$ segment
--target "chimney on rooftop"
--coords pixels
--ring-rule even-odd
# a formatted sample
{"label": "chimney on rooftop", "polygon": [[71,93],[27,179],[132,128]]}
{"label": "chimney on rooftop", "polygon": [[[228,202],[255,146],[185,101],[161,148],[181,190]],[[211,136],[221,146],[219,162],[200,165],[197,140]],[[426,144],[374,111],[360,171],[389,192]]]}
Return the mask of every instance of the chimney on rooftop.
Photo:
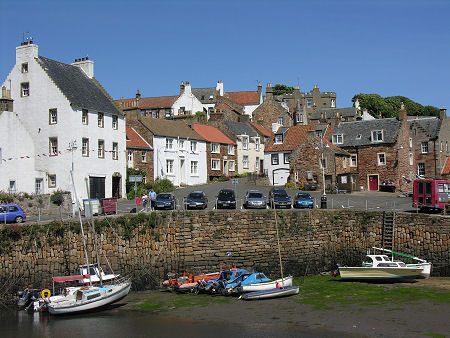
{"label": "chimney on rooftop", "polygon": [[12,112],[13,110],[13,99],[11,99],[10,92],[10,90],[7,90],[5,86],[2,86],[2,94],[0,100],[0,113],[4,111],[7,111]]}
{"label": "chimney on rooftop", "polygon": [[266,99],[268,100],[272,100],[273,98],[273,91],[271,83],[268,83],[266,89]]}
{"label": "chimney on rooftop", "polygon": [[91,59],[90,61],[87,55],[85,58],[75,59],[75,60],[72,64],[72,65],[80,68],[89,78],[93,78],[94,76],[94,63]]}
{"label": "chimney on rooftop", "polygon": [[[402,101],[401,105],[398,115],[398,120],[402,121],[407,119],[407,114],[404,103]],[[381,117],[381,114],[380,115]]]}
{"label": "chimney on rooftop", "polygon": [[447,115],[447,109],[445,108],[440,108],[440,119],[442,120],[446,119]]}
{"label": "chimney on rooftop", "polygon": [[183,94],[184,90],[185,90],[185,86],[184,81],[181,81],[180,88],[180,95]]}
{"label": "chimney on rooftop", "polygon": [[217,83],[216,87],[216,91],[218,91],[220,96],[223,96],[224,90],[223,84],[222,80],[219,80]]}

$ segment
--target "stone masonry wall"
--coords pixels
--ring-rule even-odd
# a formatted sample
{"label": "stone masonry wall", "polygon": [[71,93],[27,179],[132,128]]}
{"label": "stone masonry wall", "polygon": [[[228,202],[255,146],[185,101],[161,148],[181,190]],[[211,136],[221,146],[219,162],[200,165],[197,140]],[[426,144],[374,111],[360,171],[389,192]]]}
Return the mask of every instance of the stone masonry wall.
{"label": "stone masonry wall", "polygon": [[[157,287],[168,272],[180,271],[209,272],[218,270],[222,263],[231,263],[239,267],[265,272],[271,277],[279,277],[279,272],[275,218],[272,210],[258,212],[224,211],[211,211],[141,214],[125,216],[98,217],[95,221],[99,241],[101,262],[105,270],[109,270],[105,261],[104,253],[115,273],[132,276],[135,289]],[[277,219],[283,264],[285,273],[300,276],[334,270],[337,263],[348,265],[360,265],[367,249],[373,246],[381,246],[383,212],[311,210],[277,212]],[[75,274],[78,265],[85,262],[78,223],[62,224],[54,221],[44,225],[29,224],[5,226],[0,229],[0,280],[15,278],[17,288],[51,286],[51,276]],[[432,276],[450,276],[450,219],[446,217],[396,213],[395,249],[403,253],[415,255],[433,262]],[[88,251],[93,253],[93,243],[88,224],[83,224],[88,236]],[[94,254],[88,258],[93,262]]]}

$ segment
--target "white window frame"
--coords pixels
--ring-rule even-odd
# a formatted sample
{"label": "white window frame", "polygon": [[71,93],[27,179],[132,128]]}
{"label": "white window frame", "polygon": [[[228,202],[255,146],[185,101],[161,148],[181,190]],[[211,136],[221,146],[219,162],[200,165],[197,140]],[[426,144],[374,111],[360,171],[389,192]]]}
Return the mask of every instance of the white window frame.
{"label": "white window frame", "polygon": [[42,194],[43,192],[42,187],[43,179],[41,178],[35,178],[35,194]]}
{"label": "white window frame", "polygon": [[104,158],[105,153],[104,148],[104,140],[99,139],[98,142],[98,153],[97,151],[98,158]]}
{"label": "white window frame", "polygon": [[[386,153],[382,152],[384,153],[377,153],[377,162],[378,166],[385,166],[386,164]],[[383,160],[383,161],[381,160],[382,158]]]}
{"label": "white window frame", "polygon": [[228,146],[228,155],[234,155],[234,145],[230,144]]}
{"label": "white window frame", "polygon": [[134,158],[133,154],[133,150],[128,150],[127,155],[128,162],[134,163],[133,162],[133,158]]}
{"label": "white window frame", "polygon": [[312,100],[311,98],[307,98],[306,101],[306,106],[307,108],[311,108],[312,106]]}
{"label": "white window frame", "polygon": [[87,109],[83,109],[82,112],[82,124],[84,125],[88,125],[88,111]]}
{"label": "white window frame", "polygon": [[259,164],[260,158],[258,157],[256,157],[255,164],[255,169],[259,169]]}
{"label": "white window frame", "polygon": [[229,160],[228,163],[229,169],[227,170],[232,171],[234,172],[235,170],[235,161],[233,160]]}
{"label": "white window frame", "polygon": [[274,144],[282,144],[283,142],[283,134],[275,134],[274,140]]}
{"label": "white window frame", "polygon": [[89,157],[89,138],[82,138],[82,156],[85,157]]}
{"label": "white window frame", "polygon": [[[418,175],[423,176],[425,176],[426,172],[426,167],[424,162],[422,162],[417,164],[417,171]],[[420,172],[422,171],[423,173]]]}
{"label": "white window frame", "polygon": [[167,136],[166,141],[166,150],[173,150],[173,140],[175,139],[171,138],[168,138]]}
{"label": "white window frame", "polygon": [[211,170],[216,170],[220,171],[221,170],[220,167],[220,159],[211,159]]}
{"label": "white window frame", "polygon": [[279,165],[279,154],[277,153],[273,154],[271,154],[271,164],[274,165]]}
{"label": "white window frame", "polygon": [[21,97],[26,97],[30,96],[30,87],[29,82],[22,82],[20,86],[21,93]]}
{"label": "white window frame", "polygon": [[166,174],[169,175],[174,175],[174,160],[172,159],[166,159]]}
{"label": "white window frame", "polygon": [[358,157],[355,153],[355,155],[351,155],[350,160],[350,167],[357,167],[358,165]]}
{"label": "white window frame", "polygon": [[112,129],[117,130],[118,128],[118,116],[116,115],[112,115]]}
{"label": "white window frame", "polygon": [[198,161],[192,161],[190,162],[191,176],[197,176],[199,175],[198,168]]}
{"label": "white window frame", "polygon": [[244,169],[248,169],[249,167],[249,156],[247,155],[243,155],[243,167]]}
{"label": "white window frame", "polygon": [[118,160],[118,144],[117,142],[113,142],[112,145],[112,159],[114,160]]}
{"label": "white window frame", "polygon": [[191,152],[196,152],[197,150],[197,141],[191,141],[191,145],[190,143],[191,148]]}
{"label": "white window frame", "polygon": [[283,117],[279,117],[278,120],[278,124],[282,126],[283,126]]}
{"label": "white window frame", "polygon": [[100,128],[104,128],[104,114],[100,112],[99,111],[97,116],[98,122],[98,127]]}
{"label": "white window frame", "polygon": [[244,150],[248,150],[249,140],[248,136],[242,136],[242,149]]}
{"label": "white window frame", "polygon": [[332,135],[332,143],[335,144],[343,144],[343,134],[336,134]]}
{"label": "white window frame", "polygon": [[423,154],[427,154],[429,151],[429,146],[427,141],[423,142],[421,142],[421,153]]}
{"label": "white window frame", "polygon": [[290,163],[289,160],[290,153],[283,153],[284,160],[284,164],[288,164]]}
{"label": "white window frame", "polygon": [[412,148],[413,146],[413,140],[410,136],[409,141],[409,147]]}
{"label": "white window frame", "polygon": [[21,72],[24,73],[28,73],[28,63],[26,62],[24,63],[22,63],[21,68]]}
{"label": "white window frame", "polygon": [[413,154],[411,151],[409,154],[409,164],[412,166],[414,163],[414,159]]}
{"label": "white window frame", "polygon": [[181,139],[178,141],[178,144],[179,150],[184,150],[185,144],[184,146],[185,141]]}
{"label": "white window frame", "polygon": [[331,99],[330,104],[331,108],[335,108],[336,106],[336,99]]}
{"label": "white window frame", "polygon": [[55,188],[56,186],[56,175],[54,174],[48,174],[48,187],[51,188]]}
{"label": "white window frame", "polygon": [[260,151],[260,139],[261,138],[257,137],[255,139],[255,149],[256,151]]}
{"label": "white window frame", "polygon": [[219,154],[220,152],[220,144],[218,143],[211,143],[211,153]]}
{"label": "white window frame", "polygon": [[49,156],[58,156],[58,138],[56,137],[50,137],[49,140]]}
{"label": "white window frame", "polygon": [[57,109],[55,108],[51,108],[53,109],[49,109],[49,123],[50,125],[55,124],[57,124]]}
{"label": "white window frame", "polygon": [[147,163],[147,152],[145,151],[141,151],[141,163]]}
{"label": "white window frame", "polygon": [[[384,141],[384,131],[382,130],[373,130],[371,133],[372,139],[372,143],[379,143]],[[381,135],[381,139],[380,137]]]}

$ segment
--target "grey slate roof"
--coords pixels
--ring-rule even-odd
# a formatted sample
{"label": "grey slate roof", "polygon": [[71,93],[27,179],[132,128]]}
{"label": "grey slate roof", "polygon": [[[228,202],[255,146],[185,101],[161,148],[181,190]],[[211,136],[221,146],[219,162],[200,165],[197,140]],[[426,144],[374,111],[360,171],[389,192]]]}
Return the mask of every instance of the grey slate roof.
{"label": "grey slate roof", "polygon": [[440,126],[441,121],[439,118],[435,117],[427,117],[425,118],[420,118],[412,120],[408,120],[408,125],[409,123],[410,129],[414,124],[418,124],[426,133],[431,139],[434,139],[438,137]]}
{"label": "grey slate roof", "polygon": [[321,118],[321,114],[323,113],[325,118],[327,119],[334,118],[338,112],[340,116],[345,117],[355,117],[357,111],[355,107],[347,107],[345,108],[335,108],[319,109],[312,113],[311,118],[311,119],[316,120]]}
{"label": "grey slate roof", "polygon": [[[192,88],[192,93],[196,96],[198,100],[200,100],[202,104],[216,103],[215,94],[216,94],[216,90],[215,86],[210,88]],[[214,98],[210,99],[211,95]]]}
{"label": "grey slate roof", "polygon": [[[385,119],[366,120],[347,122],[342,122],[333,130],[332,135],[343,134],[343,144],[337,145],[340,147],[350,147],[370,145],[378,144],[395,143],[397,138],[400,122],[397,118],[383,118]],[[383,142],[371,142],[371,132],[376,130],[383,130]],[[356,137],[360,135],[360,139]]]}
{"label": "grey slate roof", "polygon": [[40,56],[39,56],[37,60],[43,68],[44,70],[71,103],[73,105],[80,108],[111,114],[121,114],[117,107],[113,104],[109,98],[102,90],[95,79],[91,79],[78,67],[62,63]]}
{"label": "grey slate roof", "polygon": [[249,124],[245,123],[238,122],[234,122],[226,121],[228,122],[224,122],[224,123],[233,134],[237,136],[240,135],[247,135],[251,137],[257,137],[258,135],[255,131]]}

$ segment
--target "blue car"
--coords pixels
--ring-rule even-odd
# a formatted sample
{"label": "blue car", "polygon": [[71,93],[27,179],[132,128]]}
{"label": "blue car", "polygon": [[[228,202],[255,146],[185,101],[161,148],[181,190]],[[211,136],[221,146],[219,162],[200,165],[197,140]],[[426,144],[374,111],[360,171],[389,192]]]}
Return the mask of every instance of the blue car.
{"label": "blue car", "polygon": [[21,223],[25,221],[26,217],[25,213],[18,205],[13,204],[9,205],[0,205],[0,223],[5,223],[6,218],[6,222],[10,222]]}
{"label": "blue car", "polygon": [[294,208],[314,208],[314,201],[311,195],[308,193],[301,192],[296,194],[293,204]]}

